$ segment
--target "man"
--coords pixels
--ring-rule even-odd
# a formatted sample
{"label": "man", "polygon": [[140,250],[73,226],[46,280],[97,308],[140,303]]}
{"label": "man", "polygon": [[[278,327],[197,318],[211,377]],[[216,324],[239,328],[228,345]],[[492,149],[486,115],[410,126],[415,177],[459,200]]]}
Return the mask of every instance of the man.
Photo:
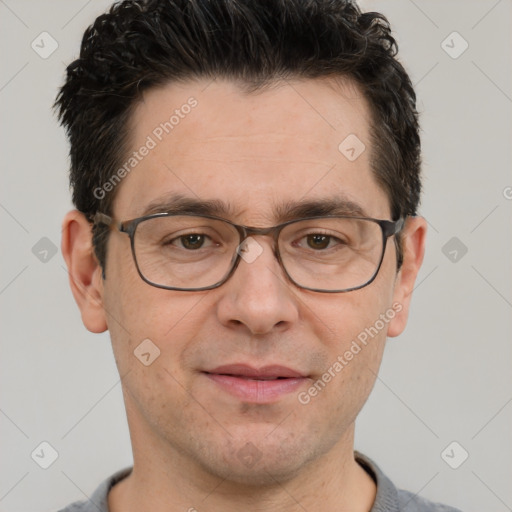
{"label": "man", "polygon": [[414,92],[407,74],[395,58],[396,46],[385,18],[377,13],[362,14],[353,2],[286,0],[133,0],[116,4],[85,32],[79,59],[72,63],[56,104],[71,143],[71,181],[76,209],[64,219],[62,247],[69,271],[71,287],[87,329],[99,333],[109,329],[122,384],[135,464],[105,480],[88,502],[71,505],[65,511],[189,511],[272,510],[342,511],[455,510],[397,489],[372,460],[354,450],[354,423],[374,384],[387,338],[399,335],[405,328],[413,286],[424,255],[426,222],[416,215],[420,191],[420,143]]}

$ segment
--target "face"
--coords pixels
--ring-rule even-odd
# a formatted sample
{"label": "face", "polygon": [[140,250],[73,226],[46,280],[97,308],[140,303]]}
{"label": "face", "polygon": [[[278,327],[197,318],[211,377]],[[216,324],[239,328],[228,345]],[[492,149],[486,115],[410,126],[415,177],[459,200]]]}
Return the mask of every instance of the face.
{"label": "face", "polygon": [[[145,450],[161,460],[177,456],[195,470],[239,482],[265,482],[269,474],[283,481],[351,442],[354,420],[366,400],[375,381],[387,335],[397,335],[404,327],[411,282],[396,272],[396,255],[392,238],[388,241],[382,266],[373,284],[349,293],[321,293],[300,289],[289,282],[275,257],[270,236],[254,236],[263,250],[253,262],[242,260],[232,277],[217,289],[193,292],[164,290],[146,284],[137,273],[126,234],[112,230],[108,245],[105,281],[98,284],[98,300],[93,313],[84,313],[86,325],[94,317],[96,331],[103,320],[110,333],[124,391],[135,459]],[[300,201],[327,201],[340,198],[357,204],[367,217],[390,219],[389,199],[377,183],[370,168],[369,109],[357,87],[347,82],[336,86],[320,80],[284,83],[260,93],[244,94],[234,83],[219,81],[166,86],[147,92],[133,115],[131,147],[136,151],[147,143],[149,135],[156,143],[121,181],[114,204],[114,218],[124,221],[144,215],[152,204],[163,204],[175,194],[201,201],[220,200],[230,209],[223,216],[234,223],[258,227],[279,224],[278,207]],[[347,158],[337,147],[352,133],[367,147],[355,160]],[[151,360],[156,346],[161,354],[147,367],[133,353],[147,339]],[[168,133],[157,129],[178,109],[179,119]],[[183,108],[192,96],[197,103],[191,108]],[[94,278],[101,282],[98,268]]]}

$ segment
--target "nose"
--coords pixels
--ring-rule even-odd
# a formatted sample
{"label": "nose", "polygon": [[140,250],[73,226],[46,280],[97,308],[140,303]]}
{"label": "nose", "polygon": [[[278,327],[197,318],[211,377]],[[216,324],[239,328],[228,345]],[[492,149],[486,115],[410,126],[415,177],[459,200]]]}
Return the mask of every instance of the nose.
{"label": "nose", "polygon": [[220,322],[227,327],[246,330],[251,334],[266,334],[276,330],[281,331],[289,328],[299,318],[297,293],[293,285],[286,277],[272,249],[272,241],[266,236],[255,236],[247,239],[241,249],[241,260],[233,275],[218,291],[221,295],[217,305],[217,314]]}

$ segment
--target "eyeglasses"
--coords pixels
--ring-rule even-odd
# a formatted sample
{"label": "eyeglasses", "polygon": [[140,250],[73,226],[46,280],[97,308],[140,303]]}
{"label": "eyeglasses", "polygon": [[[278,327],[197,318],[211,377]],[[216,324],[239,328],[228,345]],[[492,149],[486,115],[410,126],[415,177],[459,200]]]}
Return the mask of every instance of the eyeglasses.
{"label": "eyeglasses", "polygon": [[231,277],[242,259],[250,264],[262,248],[251,236],[258,235],[272,236],[274,241],[273,248],[274,254],[289,280],[300,288],[313,291],[331,293],[351,291],[365,287],[375,279],[382,263],[388,238],[400,232],[405,222],[403,218],[394,221],[345,216],[329,216],[297,219],[267,228],[257,228],[239,225],[214,216],[165,213],[159,213],[121,222],[99,212],[94,217],[94,224],[108,226],[128,235],[135,264],[140,277],[150,285],[168,290],[195,291],[207,290],[219,287]]}

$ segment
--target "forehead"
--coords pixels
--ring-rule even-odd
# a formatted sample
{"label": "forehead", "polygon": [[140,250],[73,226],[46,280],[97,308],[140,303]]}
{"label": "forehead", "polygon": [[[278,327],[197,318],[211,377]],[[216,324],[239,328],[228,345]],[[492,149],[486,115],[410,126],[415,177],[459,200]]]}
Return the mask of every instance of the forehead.
{"label": "forehead", "polygon": [[125,176],[119,186],[114,207],[115,216],[124,219],[144,214],[151,205],[165,204],[165,198],[180,195],[206,201],[219,200],[227,204],[237,214],[235,220],[249,222],[271,222],[282,204],[291,204],[300,200],[317,201],[331,201],[341,197],[361,207],[369,216],[388,217],[389,207],[387,197],[375,180],[371,170],[370,115],[367,103],[357,86],[348,81],[337,82],[323,80],[283,81],[256,92],[246,93],[234,82],[217,79],[166,85],[146,92],[132,114],[130,130],[130,146],[133,153],[127,155]]}

